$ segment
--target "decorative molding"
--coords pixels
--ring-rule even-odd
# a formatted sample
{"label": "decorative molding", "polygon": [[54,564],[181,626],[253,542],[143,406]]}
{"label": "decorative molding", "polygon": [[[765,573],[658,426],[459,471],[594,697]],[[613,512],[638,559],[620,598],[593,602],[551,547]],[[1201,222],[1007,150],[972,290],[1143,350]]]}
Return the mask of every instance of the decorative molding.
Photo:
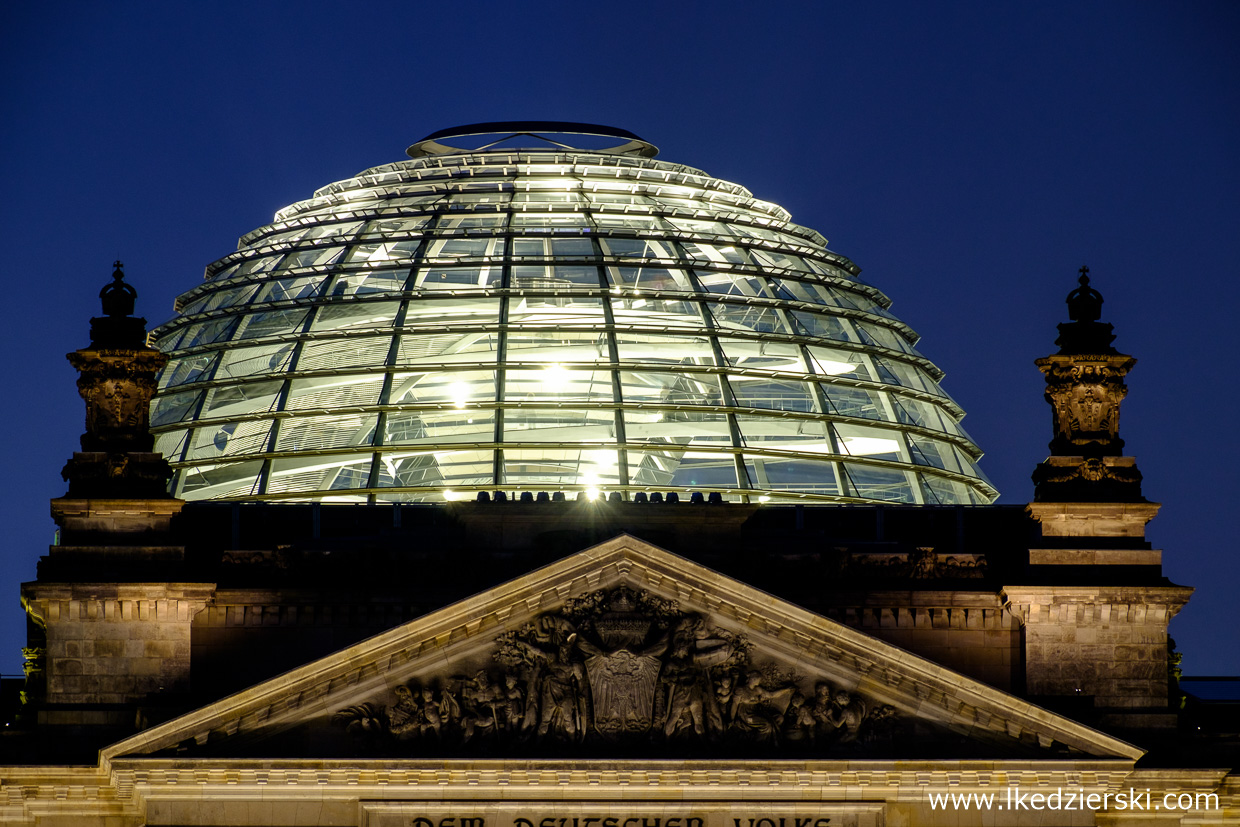
{"label": "decorative molding", "polygon": [[1054,413],[1054,438],[1050,445],[1053,456],[1121,455],[1124,442],[1118,437],[1120,405],[1128,391],[1123,379],[1137,362],[1133,357],[1121,354],[1065,354],[1061,353],[1039,359],[1034,362],[1044,374],[1047,384],[1045,396]]}
{"label": "decorative molding", "polygon": [[1085,625],[1101,623],[1145,623],[1165,625],[1185,606],[1195,589],[1187,587],[1165,586],[1099,587],[1095,588],[1042,586],[1003,586],[1001,593],[1005,608],[1024,625],[1035,623],[1073,623]]}

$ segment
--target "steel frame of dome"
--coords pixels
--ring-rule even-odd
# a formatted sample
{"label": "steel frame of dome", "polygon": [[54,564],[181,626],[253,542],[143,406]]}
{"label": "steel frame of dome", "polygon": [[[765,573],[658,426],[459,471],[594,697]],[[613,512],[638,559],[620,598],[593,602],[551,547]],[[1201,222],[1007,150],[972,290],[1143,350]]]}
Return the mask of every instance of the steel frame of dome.
{"label": "steel frame of dome", "polygon": [[478,491],[560,491],[582,495],[715,491],[743,501],[987,503],[997,494],[975,465],[981,453],[957,423],[964,413],[937,385],[942,373],[913,348],[917,335],[888,312],[890,302],[816,232],[791,223],[788,212],[696,169],[648,159],[652,145],[622,131],[588,133],[634,140],[628,152],[577,150],[551,140],[547,148],[455,149],[438,141],[474,133],[461,130],[434,133],[435,151],[330,184],[241,239],[237,251],[208,266],[204,283],[177,299],[178,316],[152,334],[157,346],[171,355],[151,410],[157,448],[173,463],[173,494],[190,499],[417,502],[473,498]]}

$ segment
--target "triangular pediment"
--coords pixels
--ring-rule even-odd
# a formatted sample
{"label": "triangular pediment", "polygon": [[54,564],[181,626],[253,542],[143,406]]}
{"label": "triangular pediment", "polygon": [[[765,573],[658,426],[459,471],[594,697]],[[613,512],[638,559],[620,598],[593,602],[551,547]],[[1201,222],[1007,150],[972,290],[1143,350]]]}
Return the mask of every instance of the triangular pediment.
{"label": "triangular pediment", "polygon": [[120,742],[103,751],[103,757],[172,755],[228,757],[641,757],[692,756],[921,757],[930,751],[943,757],[997,758],[1083,756],[1136,759],[1140,749],[627,535],[622,535]]}

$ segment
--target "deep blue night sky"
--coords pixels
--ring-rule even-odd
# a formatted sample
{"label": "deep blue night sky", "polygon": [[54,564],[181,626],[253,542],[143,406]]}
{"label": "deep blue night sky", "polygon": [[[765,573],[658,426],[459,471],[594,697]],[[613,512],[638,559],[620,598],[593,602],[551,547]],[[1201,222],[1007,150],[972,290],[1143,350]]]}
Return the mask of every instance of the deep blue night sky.
{"label": "deep blue night sky", "polygon": [[1240,491],[1235,343],[1240,287],[1240,5],[1232,3],[519,3],[421,4],[43,2],[0,5],[0,143],[5,189],[0,215],[6,234],[5,371],[4,544],[0,569],[0,673],[19,674],[25,627],[18,592],[53,536],[47,501],[66,489],[58,474],[82,431],[83,411],[64,353],[87,344],[88,320],[118,255],[139,292],[138,311],[154,325],[171,317],[173,297],[199,282],[205,264],[234,250],[236,238],[326,183],[402,157],[406,145],[438,128],[482,121],[541,119],[612,124],[658,144],[662,159],[695,166],[788,208],[796,221],[819,230],[895,301],[893,312],[924,336],[919,349],[948,373],[944,385],[969,413],[964,425],[987,453],[982,466],[1010,504],[1027,501],[1051,432],[1035,358],[1049,353],[1079,266],[1088,264],[1121,350],[1137,357],[1120,431],[1145,476],[1145,494],[1164,508],[1148,531],[1171,580],[1199,590],[1172,627],[1189,675],[1240,673],[1240,625],[1235,622],[1236,499]]}

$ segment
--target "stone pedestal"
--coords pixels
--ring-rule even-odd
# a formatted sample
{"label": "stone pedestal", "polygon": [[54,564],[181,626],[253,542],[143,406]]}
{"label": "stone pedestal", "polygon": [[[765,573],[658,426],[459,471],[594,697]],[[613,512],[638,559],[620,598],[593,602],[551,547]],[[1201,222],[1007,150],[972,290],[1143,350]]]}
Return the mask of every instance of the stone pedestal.
{"label": "stone pedestal", "polygon": [[1059,325],[1059,352],[1035,361],[1047,381],[1045,397],[1053,412],[1051,455],[1034,470],[1035,495],[1026,510],[1039,526],[1041,537],[1029,545],[1025,584],[1003,587],[1005,605],[1022,624],[1026,687],[1029,696],[1063,700],[1077,698],[1093,707],[1099,723],[1120,728],[1154,728],[1175,726],[1169,707],[1168,623],[1185,604],[1194,590],[1169,584],[1160,571],[1162,555],[1145,541],[1145,527],[1161,507],[1144,499],[1135,458],[1124,455],[1124,442],[1119,435],[1120,406],[1128,392],[1124,380],[1137,360],[1112,348],[1112,325],[1100,322],[1102,295],[1089,285],[1088,268],[1081,268],[1080,287],[1068,295],[1070,322]]}
{"label": "stone pedestal", "polygon": [[1121,711],[1168,710],[1167,624],[1188,601],[1193,589],[1183,587],[1126,587],[1008,586],[1002,592],[1005,604],[1024,626],[1027,693],[1032,696],[1093,696],[1095,708]]}
{"label": "stone pedestal", "polygon": [[[44,662],[45,693],[39,714],[41,723],[88,725],[133,725],[133,706],[158,703],[189,690],[191,622],[214,593],[214,584],[190,583],[25,583],[22,602],[31,618],[46,631]],[[113,721],[110,707],[130,706],[126,721]]]}

